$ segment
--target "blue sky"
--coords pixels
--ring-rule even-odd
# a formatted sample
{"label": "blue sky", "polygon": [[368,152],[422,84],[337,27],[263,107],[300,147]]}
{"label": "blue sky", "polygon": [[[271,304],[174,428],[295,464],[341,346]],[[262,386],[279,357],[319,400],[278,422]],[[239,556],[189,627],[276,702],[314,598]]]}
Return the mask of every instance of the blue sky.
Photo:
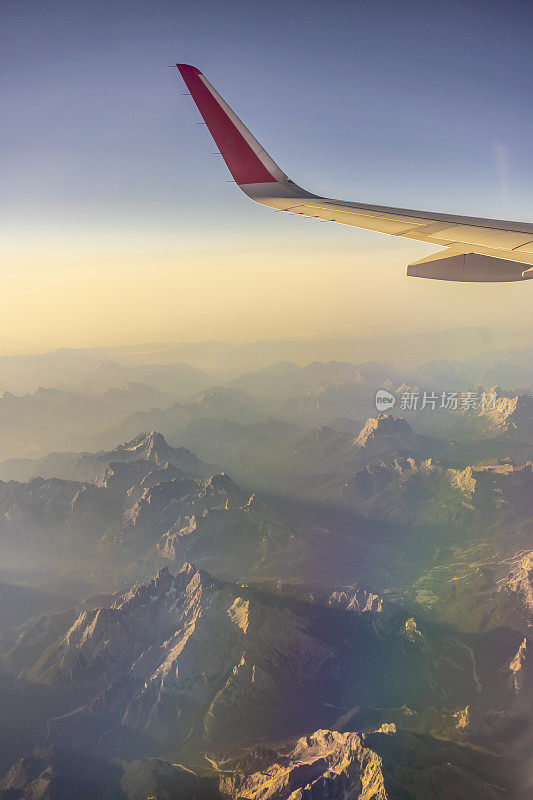
{"label": "blue sky", "polygon": [[[397,255],[402,279],[406,258],[425,255],[424,245],[404,245],[380,236],[271,213],[250,203],[227,182],[228,176],[199,118],[176,73],[166,66],[179,61],[198,65],[281,166],[304,187],[339,198],[510,219],[533,220],[532,164],[531,43],[533,8],[529,2],[418,3],[414,2],[205,2],[42,2],[3,0],[1,54],[3,82],[2,167],[5,269],[13,292],[10,307],[23,296],[25,270],[45,286],[47,270],[59,270],[71,251],[76,285],[81,281],[80,250],[115,273],[114,291],[127,276],[128,241],[160,282],[171,268],[173,247],[180,253],[178,270],[189,272],[200,247],[204,263],[222,252],[221,269],[233,253],[236,261],[267,247],[276,261],[319,253],[334,259],[340,253],[372,253],[396,271]],[[220,338],[234,335],[219,318]],[[151,249],[165,251],[154,268]],[[178,329],[165,332],[181,339],[188,332]],[[86,342],[86,333],[72,336],[72,343]],[[65,345],[68,325],[56,333]],[[251,330],[240,338],[253,338],[262,332]],[[125,339],[138,335],[125,326]],[[77,303],[67,292],[61,302]]]}

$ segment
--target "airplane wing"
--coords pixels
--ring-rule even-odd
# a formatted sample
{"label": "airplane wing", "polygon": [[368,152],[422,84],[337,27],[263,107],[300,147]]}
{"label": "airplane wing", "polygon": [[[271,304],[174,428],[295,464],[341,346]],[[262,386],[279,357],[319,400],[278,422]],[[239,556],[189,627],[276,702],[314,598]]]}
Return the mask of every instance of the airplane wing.
{"label": "airplane wing", "polygon": [[434,244],[446,248],[408,266],[406,275],[443,280],[489,282],[526,280],[533,277],[533,224],[462,216],[343,201],[318,196],[298,186],[277,165],[200,71],[192,65],[176,64],[233,178],[241,190],[254,201],[278,210]]}

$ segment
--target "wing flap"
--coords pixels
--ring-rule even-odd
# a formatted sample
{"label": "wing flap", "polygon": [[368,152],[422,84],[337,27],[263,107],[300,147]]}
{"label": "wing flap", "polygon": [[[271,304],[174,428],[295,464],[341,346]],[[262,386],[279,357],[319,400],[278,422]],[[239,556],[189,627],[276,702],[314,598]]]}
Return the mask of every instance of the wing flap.
{"label": "wing flap", "polygon": [[431,234],[432,241],[438,242],[443,239],[456,242],[504,250],[511,250],[517,247],[531,243],[531,236],[526,234],[483,227],[475,227],[467,225],[456,225],[445,226],[439,232]]}

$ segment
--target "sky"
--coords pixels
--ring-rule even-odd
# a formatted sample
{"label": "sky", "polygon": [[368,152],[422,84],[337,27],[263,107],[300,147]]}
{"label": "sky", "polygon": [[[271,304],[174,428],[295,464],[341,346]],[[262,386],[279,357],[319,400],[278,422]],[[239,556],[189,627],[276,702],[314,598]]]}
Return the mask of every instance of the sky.
{"label": "sky", "polygon": [[285,171],[300,185],[328,197],[460,214],[533,221],[531,130],[533,126],[531,97],[533,6],[528,2],[317,2],[313,0],[222,2],[3,0],[0,23],[0,63],[2,79],[0,279],[0,353],[36,352],[54,348],[215,339],[233,341],[384,334],[484,325],[531,332],[531,284],[465,285],[405,278],[405,265],[434,251],[436,247],[269,211],[237,191],[194,106],[172,64],[178,61],[198,66]]}

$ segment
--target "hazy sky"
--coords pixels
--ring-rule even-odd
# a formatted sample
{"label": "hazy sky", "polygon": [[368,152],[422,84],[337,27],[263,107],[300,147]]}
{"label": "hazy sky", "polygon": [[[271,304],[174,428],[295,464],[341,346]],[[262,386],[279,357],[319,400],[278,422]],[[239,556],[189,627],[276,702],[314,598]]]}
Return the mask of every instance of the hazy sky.
{"label": "hazy sky", "polygon": [[459,285],[405,278],[405,264],[433,251],[434,247],[272,212],[249,201],[232,184],[189,96],[171,64],[180,61],[198,65],[287,173],[302,186],[331,197],[482,216],[533,221],[532,148],[533,110],[531,99],[533,5],[529,2],[314,2],[306,0],[216,2],[3,0],[0,51],[2,74],[2,234],[1,239],[0,352],[36,351],[55,347],[216,338],[236,341],[307,336],[338,336],[486,324],[530,330],[532,285]]}

